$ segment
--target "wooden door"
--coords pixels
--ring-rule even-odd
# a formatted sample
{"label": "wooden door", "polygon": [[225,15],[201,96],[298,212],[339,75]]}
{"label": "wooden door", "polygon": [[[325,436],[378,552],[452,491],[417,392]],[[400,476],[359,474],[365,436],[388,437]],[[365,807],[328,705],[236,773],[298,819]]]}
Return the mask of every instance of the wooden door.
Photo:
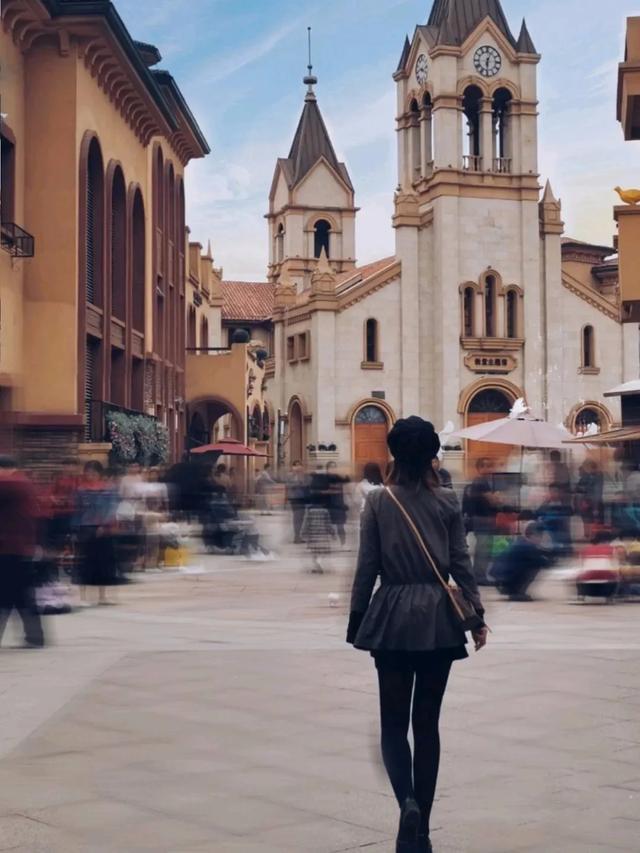
{"label": "wooden door", "polygon": [[[496,471],[504,468],[506,462],[513,451],[513,446],[479,441],[467,441],[467,451],[466,455],[467,467],[467,477],[473,477],[476,473],[476,461],[481,458],[486,458],[492,461]],[[467,416],[467,426],[470,427],[505,418],[505,413],[472,413]]]}
{"label": "wooden door", "polygon": [[357,479],[361,479],[364,466],[368,463],[377,463],[384,477],[389,458],[387,438],[389,428],[386,413],[380,408],[370,404],[357,413],[354,425],[354,475]]}

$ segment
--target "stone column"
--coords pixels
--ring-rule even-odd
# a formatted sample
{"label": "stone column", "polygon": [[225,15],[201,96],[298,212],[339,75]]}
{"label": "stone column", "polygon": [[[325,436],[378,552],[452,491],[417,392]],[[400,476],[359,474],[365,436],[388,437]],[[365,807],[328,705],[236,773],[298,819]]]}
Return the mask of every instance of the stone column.
{"label": "stone column", "polygon": [[483,159],[482,168],[483,171],[492,171],[495,153],[494,149],[495,145],[495,137],[493,124],[492,101],[488,97],[481,100],[480,129],[480,133],[481,155]]}

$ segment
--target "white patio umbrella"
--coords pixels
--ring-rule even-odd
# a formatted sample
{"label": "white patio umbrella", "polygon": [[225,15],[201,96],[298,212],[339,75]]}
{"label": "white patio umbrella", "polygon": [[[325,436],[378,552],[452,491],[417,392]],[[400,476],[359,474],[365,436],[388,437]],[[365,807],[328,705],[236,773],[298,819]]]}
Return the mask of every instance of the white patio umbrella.
{"label": "white patio umbrella", "polygon": [[528,414],[522,414],[515,417],[508,417],[484,423],[454,432],[451,437],[462,439],[515,446],[525,449],[567,449],[567,441],[570,437],[568,432],[545,421]]}
{"label": "white patio umbrella", "polygon": [[520,448],[520,503],[522,499],[521,492],[525,450],[558,449],[568,449],[566,442],[571,436],[564,427],[554,426],[541,419],[537,419],[526,411],[518,410],[518,400],[511,416],[497,420],[484,423],[455,432],[454,437],[467,440],[509,445]]}

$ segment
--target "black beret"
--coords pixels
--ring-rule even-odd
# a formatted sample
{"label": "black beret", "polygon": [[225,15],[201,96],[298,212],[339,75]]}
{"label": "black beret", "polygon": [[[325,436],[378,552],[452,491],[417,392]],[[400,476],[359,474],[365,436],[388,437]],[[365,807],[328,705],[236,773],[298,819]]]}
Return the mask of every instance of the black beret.
{"label": "black beret", "polygon": [[397,421],[388,435],[388,446],[395,460],[402,462],[411,462],[430,461],[436,457],[440,449],[440,440],[433,424],[417,416],[413,416]]}

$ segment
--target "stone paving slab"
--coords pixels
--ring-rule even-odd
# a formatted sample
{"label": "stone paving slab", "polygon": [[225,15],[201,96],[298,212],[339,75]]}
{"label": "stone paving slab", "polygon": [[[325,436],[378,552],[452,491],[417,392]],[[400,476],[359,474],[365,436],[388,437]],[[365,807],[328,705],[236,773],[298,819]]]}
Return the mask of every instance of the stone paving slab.
{"label": "stone paving slab", "polygon": [[[34,853],[196,853],[339,853],[343,851],[392,852],[397,810],[379,759],[376,682],[372,661],[344,645],[346,607],[329,608],[327,594],[346,588],[353,556],[337,555],[333,574],[317,577],[300,572],[300,553],[289,549],[277,563],[263,564],[209,560],[200,580],[178,575],[152,576],[120,592],[120,607],[86,610],[52,620],[49,630],[56,643],[40,654],[6,649],[0,653],[0,849]],[[596,853],[640,850],[640,633],[637,629],[639,611],[632,607],[572,606],[562,584],[543,585],[543,600],[530,606],[505,604],[488,595],[488,610],[494,631],[487,651],[455,666],[443,713],[443,762],[433,835],[437,853]]]}

